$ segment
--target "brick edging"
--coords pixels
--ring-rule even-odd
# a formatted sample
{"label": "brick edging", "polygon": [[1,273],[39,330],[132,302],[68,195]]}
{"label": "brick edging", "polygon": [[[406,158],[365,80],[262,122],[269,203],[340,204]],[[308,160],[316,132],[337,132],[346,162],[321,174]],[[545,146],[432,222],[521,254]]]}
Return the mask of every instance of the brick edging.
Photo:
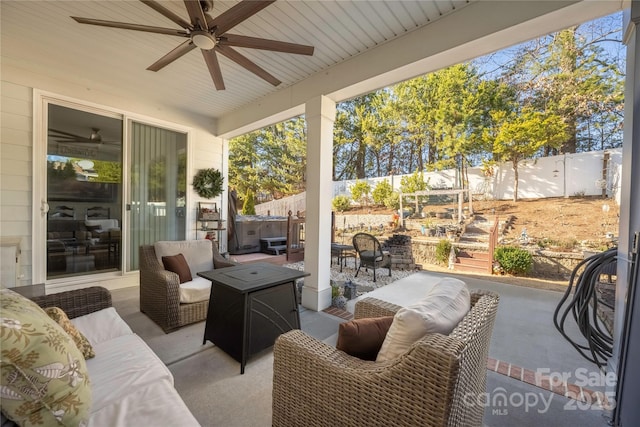
{"label": "brick edging", "polygon": [[517,366],[507,362],[502,361],[492,358],[487,358],[487,369],[502,375],[506,376],[571,399],[586,403],[590,403],[598,405],[603,408],[609,408],[609,402],[603,392],[598,391],[594,391],[572,383],[563,382],[559,385],[556,380],[552,382],[549,376],[536,373],[535,371]]}
{"label": "brick edging", "polygon": [[353,314],[348,311],[331,306],[321,311],[323,312],[340,318],[346,320],[352,320],[353,318]]}

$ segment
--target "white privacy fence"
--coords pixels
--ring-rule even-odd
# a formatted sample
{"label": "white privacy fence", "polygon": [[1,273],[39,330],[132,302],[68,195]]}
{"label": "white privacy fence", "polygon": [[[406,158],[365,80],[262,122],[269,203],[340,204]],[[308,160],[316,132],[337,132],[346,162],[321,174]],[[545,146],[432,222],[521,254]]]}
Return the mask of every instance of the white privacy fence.
{"label": "white privacy fence", "polygon": [[257,215],[288,216],[288,212],[291,211],[294,216],[300,210],[301,212],[305,211],[306,203],[306,192],[304,192],[299,194],[276,200],[274,200],[256,205],[255,210]]}
{"label": "white privacy fence", "polygon": [[[622,162],[622,149],[567,154],[523,161],[519,163],[518,171],[519,175],[518,199],[533,199],[538,198],[605,195],[620,204],[620,186]],[[480,167],[468,168],[469,189],[476,199],[509,200],[513,198],[514,186],[514,172],[510,162],[505,162],[494,167],[491,174],[485,175]],[[274,215],[286,216],[289,209],[293,212],[305,210],[305,192],[297,195],[256,205],[256,214],[266,215],[268,210]],[[456,170],[451,169],[442,171],[424,173],[424,178],[432,189],[456,187]],[[391,184],[394,190],[399,191],[402,178],[409,175],[396,175],[384,177],[362,179],[368,182],[373,190],[379,182],[386,180]],[[350,197],[351,188],[357,180],[334,181],[332,198],[342,194]]]}

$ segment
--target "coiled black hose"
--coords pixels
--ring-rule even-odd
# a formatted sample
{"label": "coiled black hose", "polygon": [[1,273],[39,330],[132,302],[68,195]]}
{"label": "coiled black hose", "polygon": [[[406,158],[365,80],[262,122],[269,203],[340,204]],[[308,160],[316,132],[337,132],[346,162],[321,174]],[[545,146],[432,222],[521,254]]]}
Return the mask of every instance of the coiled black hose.
{"label": "coiled black hose", "polygon": [[[586,359],[602,368],[606,366],[607,360],[612,356],[613,346],[613,337],[607,330],[602,328],[602,324],[597,317],[598,305],[603,303],[598,297],[596,288],[603,270],[612,271],[608,268],[617,262],[617,248],[612,248],[601,253],[591,256],[580,262],[572,272],[567,290],[560,301],[554,313],[554,325],[567,341]],[[565,332],[565,323],[569,314],[571,314],[587,344],[580,344]],[[574,296],[570,298],[571,292],[575,287]]]}

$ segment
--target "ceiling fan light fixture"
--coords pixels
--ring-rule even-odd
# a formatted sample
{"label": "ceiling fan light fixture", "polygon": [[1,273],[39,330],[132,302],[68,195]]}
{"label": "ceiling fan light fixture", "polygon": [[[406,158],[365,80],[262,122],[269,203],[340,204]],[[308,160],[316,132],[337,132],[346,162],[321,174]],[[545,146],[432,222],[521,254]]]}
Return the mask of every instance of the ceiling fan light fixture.
{"label": "ceiling fan light fixture", "polygon": [[92,128],[92,132],[89,138],[90,141],[95,142],[101,142],[102,138],[102,136],[98,133],[99,131],[100,130],[96,128]]}
{"label": "ceiling fan light fixture", "polygon": [[203,50],[211,50],[216,46],[217,42],[215,38],[209,33],[205,31],[193,31],[191,35],[191,39],[194,44],[199,48]]}

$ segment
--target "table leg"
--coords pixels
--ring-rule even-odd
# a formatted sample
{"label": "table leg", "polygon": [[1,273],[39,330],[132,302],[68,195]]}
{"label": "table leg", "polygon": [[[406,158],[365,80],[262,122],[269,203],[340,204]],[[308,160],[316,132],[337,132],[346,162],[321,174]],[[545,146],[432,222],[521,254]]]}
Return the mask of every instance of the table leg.
{"label": "table leg", "polygon": [[244,301],[244,330],[242,340],[241,363],[241,375],[244,374],[247,357],[248,350],[250,340],[251,328],[251,315],[249,307],[250,307],[249,294],[245,294]]}

